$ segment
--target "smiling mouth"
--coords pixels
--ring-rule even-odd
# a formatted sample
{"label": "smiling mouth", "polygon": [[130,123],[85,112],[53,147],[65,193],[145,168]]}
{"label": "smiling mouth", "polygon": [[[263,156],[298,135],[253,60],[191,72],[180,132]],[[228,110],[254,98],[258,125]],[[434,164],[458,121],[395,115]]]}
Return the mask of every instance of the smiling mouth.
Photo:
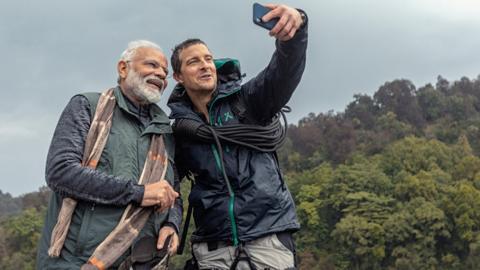
{"label": "smiling mouth", "polygon": [[203,74],[205,75],[201,75],[200,78],[202,80],[208,80],[214,77],[210,74]]}
{"label": "smiling mouth", "polygon": [[163,89],[164,84],[163,81],[156,79],[150,79],[146,81],[148,83],[154,85],[159,89],[161,89],[159,90]]}

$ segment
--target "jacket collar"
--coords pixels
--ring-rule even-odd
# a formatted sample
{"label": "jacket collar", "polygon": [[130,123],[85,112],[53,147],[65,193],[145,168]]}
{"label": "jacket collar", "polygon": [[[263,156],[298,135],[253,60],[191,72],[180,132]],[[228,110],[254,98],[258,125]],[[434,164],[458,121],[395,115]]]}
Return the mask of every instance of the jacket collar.
{"label": "jacket collar", "polygon": [[[151,120],[149,124],[144,131],[143,134],[152,133],[172,133],[170,126],[170,121],[168,117],[164,111],[156,104],[149,104],[148,107],[149,113]],[[122,92],[120,86],[118,86],[114,89],[114,93],[117,103],[118,107],[123,111],[135,117],[137,117],[129,108],[126,98]]]}

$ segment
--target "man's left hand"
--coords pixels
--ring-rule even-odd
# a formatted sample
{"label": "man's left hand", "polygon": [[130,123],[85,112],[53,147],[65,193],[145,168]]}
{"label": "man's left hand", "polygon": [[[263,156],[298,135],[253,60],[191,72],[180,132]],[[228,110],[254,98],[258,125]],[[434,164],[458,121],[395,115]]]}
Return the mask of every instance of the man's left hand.
{"label": "man's left hand", "polygon": [[279,18],[279,20],[274,27],[269,33],[271,36],[275,36],[278,40],[285,41],[290,40],[294,36],[296,32],[301,26],[303,22],[302,16],[299,11],[294,8],[285,5],[271,4],[266,4],[263,6],[273,9],[262,17],[262,21],[267,22],[274,18]]}
{"label": "man's left hand", "polygon": [[158,239],[157,244],[157,249],[162,249],[168,236],[172,235],[168,249],[170,256],[172,256],[176,253],[179,243],[179,239],[175,229],[169,226],[163,226],[160,230]]}

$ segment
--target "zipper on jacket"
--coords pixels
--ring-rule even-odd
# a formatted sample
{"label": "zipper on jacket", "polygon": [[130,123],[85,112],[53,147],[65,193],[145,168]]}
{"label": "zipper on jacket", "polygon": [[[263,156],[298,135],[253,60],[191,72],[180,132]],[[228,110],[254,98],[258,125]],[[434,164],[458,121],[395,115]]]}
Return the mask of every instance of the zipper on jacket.
{"label": "zipper on jacket", "polygon": [[[239,242],[238,237],[237,228],[235,220],[234,211],[234,206],[235,196],[230,184],[229,182],[227,185],[229,196],[229,208],[228,210],[231,223],[232,235],[232,239],[234,246],[238,246]],[[221,167],[220,158],[220,157],[217,150],[213,144],[211,146],[213,151],[217,167],[223,172],[223,168]],[[229,181],[226,178],[225,181]]]}
{"label": "zipper on jacket", "polygon": [[[235,196],[228,179],[225,179],[227,186],[229,194],[229,208],[228,210],[231,223],[232,239],[234,246],[238,246],[239,242],[238,237],[236,221],[235,222],[234,208]],[[224,168],[221,167],[220,157],[216,148],[214,144],[212,144],[212,149],[218,169],[225,173]],[[210,125],[215,125],[214,117],[213,117],[211,109],[212,109],[214,104],[219,98],[215,98],[210,105],[208,109],[209,111]],[[238,90],[233,91],[226,96],[223,97],[229,96],[241,90],[241,88],[236,89]]]}

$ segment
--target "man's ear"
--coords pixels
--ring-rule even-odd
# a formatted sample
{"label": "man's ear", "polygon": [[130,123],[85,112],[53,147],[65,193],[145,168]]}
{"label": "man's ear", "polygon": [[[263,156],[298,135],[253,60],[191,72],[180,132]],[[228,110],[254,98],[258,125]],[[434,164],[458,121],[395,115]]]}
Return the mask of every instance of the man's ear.
{"label": "man's ear", "polygon": [[118,62],[117,67],[118,74],[121,79],[125,79],[127,77],[128,71],[128,65],[126,61],[121,60],[121,61]]}
{"label": "man's ear", "polygon": [[178,73],[174,73],[173,76],[173,77],[177,82],[182,84],[183,82],[183,77],[182,75]]}

